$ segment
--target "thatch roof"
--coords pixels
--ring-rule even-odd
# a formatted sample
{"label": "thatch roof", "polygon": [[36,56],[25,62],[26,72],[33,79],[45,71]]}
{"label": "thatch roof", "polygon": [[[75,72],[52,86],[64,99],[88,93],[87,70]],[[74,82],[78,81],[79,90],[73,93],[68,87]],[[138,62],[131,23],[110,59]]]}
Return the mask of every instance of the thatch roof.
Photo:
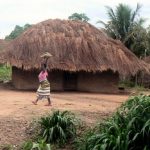
{"label": "thatch roof", "polygon": [[1,39],[0,40],[0,52],[4,50],[5,50],[8,45],[9,42],[5,40]]}
{"label": "thatch roof", "polygon": [[139,70],[146,69],[146,65],[142,62],[131,52],[119,41],[116,41],[108,37],[101,31],[90,24],[78,21],[62,20],[57,19],[55,20],[48,20],[37,24],[32,26],[19,37],[12,42],[6,57],[6,54],[5,56],[7,60],[10,64],[19,68],[23,68],[27,70],[29,69],[40,68],[40,64],[41,60],[40,55],[44,52],[48,51],[54,56],[49,59],[49,63],[48,66],[50,70],[55,69],[73,71],[82,71],[80,70],[92,72],[111,70],[115,72],[118,71],[120,74],[125,76],[130,75],[135,75]]}
{"label": "thatch roof", "polygon": [[146,56],[148,57],[144,58],[144,61],[150,65],[150,56]]}
{"label": "thatch roof", "polygon": [[8,49],[9,41],[2,39],[0,39],[0,63],[3,63],[5,59],[4,60],[3,53],[6,53],[4,52]]}

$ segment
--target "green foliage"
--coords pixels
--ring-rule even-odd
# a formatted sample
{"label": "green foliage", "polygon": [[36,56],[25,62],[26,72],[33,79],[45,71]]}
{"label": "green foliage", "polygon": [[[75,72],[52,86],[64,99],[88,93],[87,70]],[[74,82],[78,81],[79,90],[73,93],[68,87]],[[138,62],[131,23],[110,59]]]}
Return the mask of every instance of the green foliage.
{"label": "green foliage", "polygon": [[79,13],[81,14],[77,13],[73,13],[72,15],[68,17],[68,19],[73,20],[79,20],[84,22],[88,22],[90,20],[85,13]]}
{"label": "green foliage", "polygon": [[150,55],[150,28],[145,29],[145,28],[137,24],[138,25],[134,25],[133,31],[130,33],[129,37],[132,44],[131,44],[129,48],[138,56],[141,57],[145,57],[149,55]]}
{"label": "green foliage", "polygon": [[16,38],[22,33],[30,27],[32,26],[30,24],[26,24],[22,27],[18,25],[16,25],[13,31],[7,36],[4,38],[7,40],[15,39]]}
{"label": "green foliage", "polygon": [[83,133],[79,133],[81,134],[77,136],[74,141],[73,144],[74,149],[81,150],[86,150],[86,144],[84,143],[87,143],[89,138],[94,135],[92,134],[95,133],[97,129],[97,127],[91,128],[86,128],[86,126]]}
{"label": "green foliage", "polygon": [[137,9],[133,11],[128,5],[123,4],[119,4],[116,8],[115,12],[111,7],[105,7],[107,8],[107,12],[109,19],[110,20],[106,23],[105,23],[102,21],[97,22],[103,24],[106,31],[112,38],[121,40],[127,47],[133,51],[138,57],[148,55],[150,54],[150,38],[149,29],[145,29],[143,26],[143,24],[145,21],[145,19],[141,18],[138,17],[141,7],[138,3],[136,8]]}
{"label": "green foliage", "polygon": [[130,80],[122,80],[119,82],[119,86],[117,87],[125,87],[123,88],[130,87],[135,87],[135,82],[134,82]]}
{"label": "green foliage", "polygon": [[51,144],[46,144],[44,140],[40,140],[36,143],[35,143],[31,141],[26,142],[23,146],[23,150],[51,150],[50,145]]}
{"label": "green foliage", "polygon": [[12,68],[10,66],[4,65],[0,65],[0,81],[7,81],[11,80]]}
{"label": "green foliage", "polygon": [[100,124],[98,130],[92,133],[94,134],[92,135],[86,139],[84,144],[85,148],[81,150],[128,150],[130,149],[139,150],[150,149],[150,141],[149,143],[150,135],[150,97],[142,95],[140,96],[131,97],[128,101],[124,103],[112,117]]}
{"label": "green foliage", "polygon": [[33,148],[31,149],[36,150],[51,150],[50,145],[51,144],[46,144],[44,140],[42,140],[38,143],[33,143]]}
{"label": "green foliage", "polygon": [[28,29],[28,28],[32,26],[33,25],[27,24],[25,24],[23,28],[24,31]]}
{"label": "green foliage", "polygon": [[31,150],[33,147],[33,142],[32,141],[28,141],[24,143],[22,147],[23,150]]}
{"label": "green foliage", "polygon": [[107,9],[107,13],[110,20],[107,24],[101,21],[100,22],[101,24],[102,22],[105,27],[105,28],[109,34],[113,37],[117,39],[119,39],[124,42],[125,42],[126,38],[133,28],[133,25],[137,23],[137,22],[136,18],[141,7],[138,3],[137,6],[137,7],[135,11],[131,11],[133,10],[127,5],[123,4],[119,4],[116,8],[115,12],[111,7],[106,7]]}
{"label": "green foliage", "polygon": [[60,145],[58,146],[62,146],[67,142],[71,140],[71,139],[75,137],[76,133],[76,120],[74,115],[67,111],[59,112],[61,111],[54,111],[53,114],[48,116],[44,117],[41,118],[40,123],[42,130],[41,134],[43,139],[45,139],[46,142],[51,143],[55,143]]}

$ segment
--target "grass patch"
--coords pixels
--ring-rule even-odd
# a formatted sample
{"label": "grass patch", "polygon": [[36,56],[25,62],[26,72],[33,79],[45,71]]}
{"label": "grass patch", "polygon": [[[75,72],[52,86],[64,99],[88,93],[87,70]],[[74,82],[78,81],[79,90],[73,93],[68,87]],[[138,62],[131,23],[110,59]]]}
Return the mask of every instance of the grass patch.
{"label": "grass patch", "polygon": [[[25,143],[25,149],[30,148],[36,145],[39,146],[44,147],[48,146],[47,144],[51,145],[51,149],[55,149],[64,147],[68,144],[71,144],[76,136],[77,136],[77,130],[79,127],[80,123],[79,119],[76,118],[74,114],[69,111],[63,111],[55,110],[57,111],[53,111],[53,113],[49,114],[46,115],[37,120],[34,120],[29,126],[27,130],[27,134],[29,134],[29,139],[31,139],[31,141]],[[32,141],[37,141],[35,142],[30,142]]]}
{"label": "grass patch", "polygon": [[79,142],[80,144],[82,140],[82,147],[80,146],[76,147],[77,150],[127,150],[131,149],[138,150],[149,150],[150,148],[150,141],[149,143],[150,135],[150,97],[148,96],[141,95],[139,96],[132,97],[120,107],[114,115],[98,125],[95,130],[88,131],[88,133],[84,135],[80,140],[79,138]]}
{"label": "grass patch", "polygon": [[48,144],[43,140],[39,140],[38,142],[34,142],[30,141],[24,143],[22,149],[23,150],[51,150],[51,148],[50,144]]}
{"label": "grass patch", "polygon": [[57,144],[61,147],[62,146],[66,143],[72,139],[76,136],[76,120],[74,114],[73,114],[68,111],[64,111],[62,112],[58,110],[59,111],[54,111],[53,114],[46,116],[47,117],[42,117],[39,123],[40,123],[41,127],[41,137],[48,143]]}

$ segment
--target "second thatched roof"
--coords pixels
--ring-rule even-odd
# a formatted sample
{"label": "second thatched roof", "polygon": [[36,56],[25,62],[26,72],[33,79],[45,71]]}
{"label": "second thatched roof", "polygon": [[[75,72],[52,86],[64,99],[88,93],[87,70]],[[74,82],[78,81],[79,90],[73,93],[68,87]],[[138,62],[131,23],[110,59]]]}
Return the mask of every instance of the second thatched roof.
{"label": "second thatched roof", "polygon": [[53,55],[49,60],[48,66],[49,70],[54,69],[64,70],[71,71],[77,71],[100,72],[108,70],[111,70],[115,72],[119,72],[120,74],[125,76],[130,75],[135,75],[139,70],[148,69],[145,63],[141,61],[131,52],[119,41],[114,40],[108,37],[101,31],[90,24],[78,21],[62,20],[57,19],[55,20],[48,20],[37,24],[32,26],[19,37],[12,42],[9,48],[9,51],[5,55],[5,59],[12,65],[26,70],[35,69],[39,69],[41,61],[40,55],[47,51]]}
{"label": "second thatched roof", "polygon": [[10,42],[3,39],[0,39],[0,52],[4,51],[8,45],[9,43]]}

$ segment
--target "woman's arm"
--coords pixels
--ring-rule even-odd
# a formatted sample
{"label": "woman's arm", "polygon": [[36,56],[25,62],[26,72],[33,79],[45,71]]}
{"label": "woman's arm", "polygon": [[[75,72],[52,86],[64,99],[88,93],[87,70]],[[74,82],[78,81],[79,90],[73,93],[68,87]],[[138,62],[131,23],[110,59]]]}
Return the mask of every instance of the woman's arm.
{"label": "woman's arm", "polygon": [[43,70],[47,70],[47,68],[48,58],[44,58],[42,62],[41,63],[41,69]]}
{"label": "woman's arm", "polygon": [[45,58],[45,63],[47,66],[48,60],[48,58]]}
{"label": "woman's arm", "polygon": [[44,63],[44,67],[46,71],[47,69],[48,58],[45,58]]}

